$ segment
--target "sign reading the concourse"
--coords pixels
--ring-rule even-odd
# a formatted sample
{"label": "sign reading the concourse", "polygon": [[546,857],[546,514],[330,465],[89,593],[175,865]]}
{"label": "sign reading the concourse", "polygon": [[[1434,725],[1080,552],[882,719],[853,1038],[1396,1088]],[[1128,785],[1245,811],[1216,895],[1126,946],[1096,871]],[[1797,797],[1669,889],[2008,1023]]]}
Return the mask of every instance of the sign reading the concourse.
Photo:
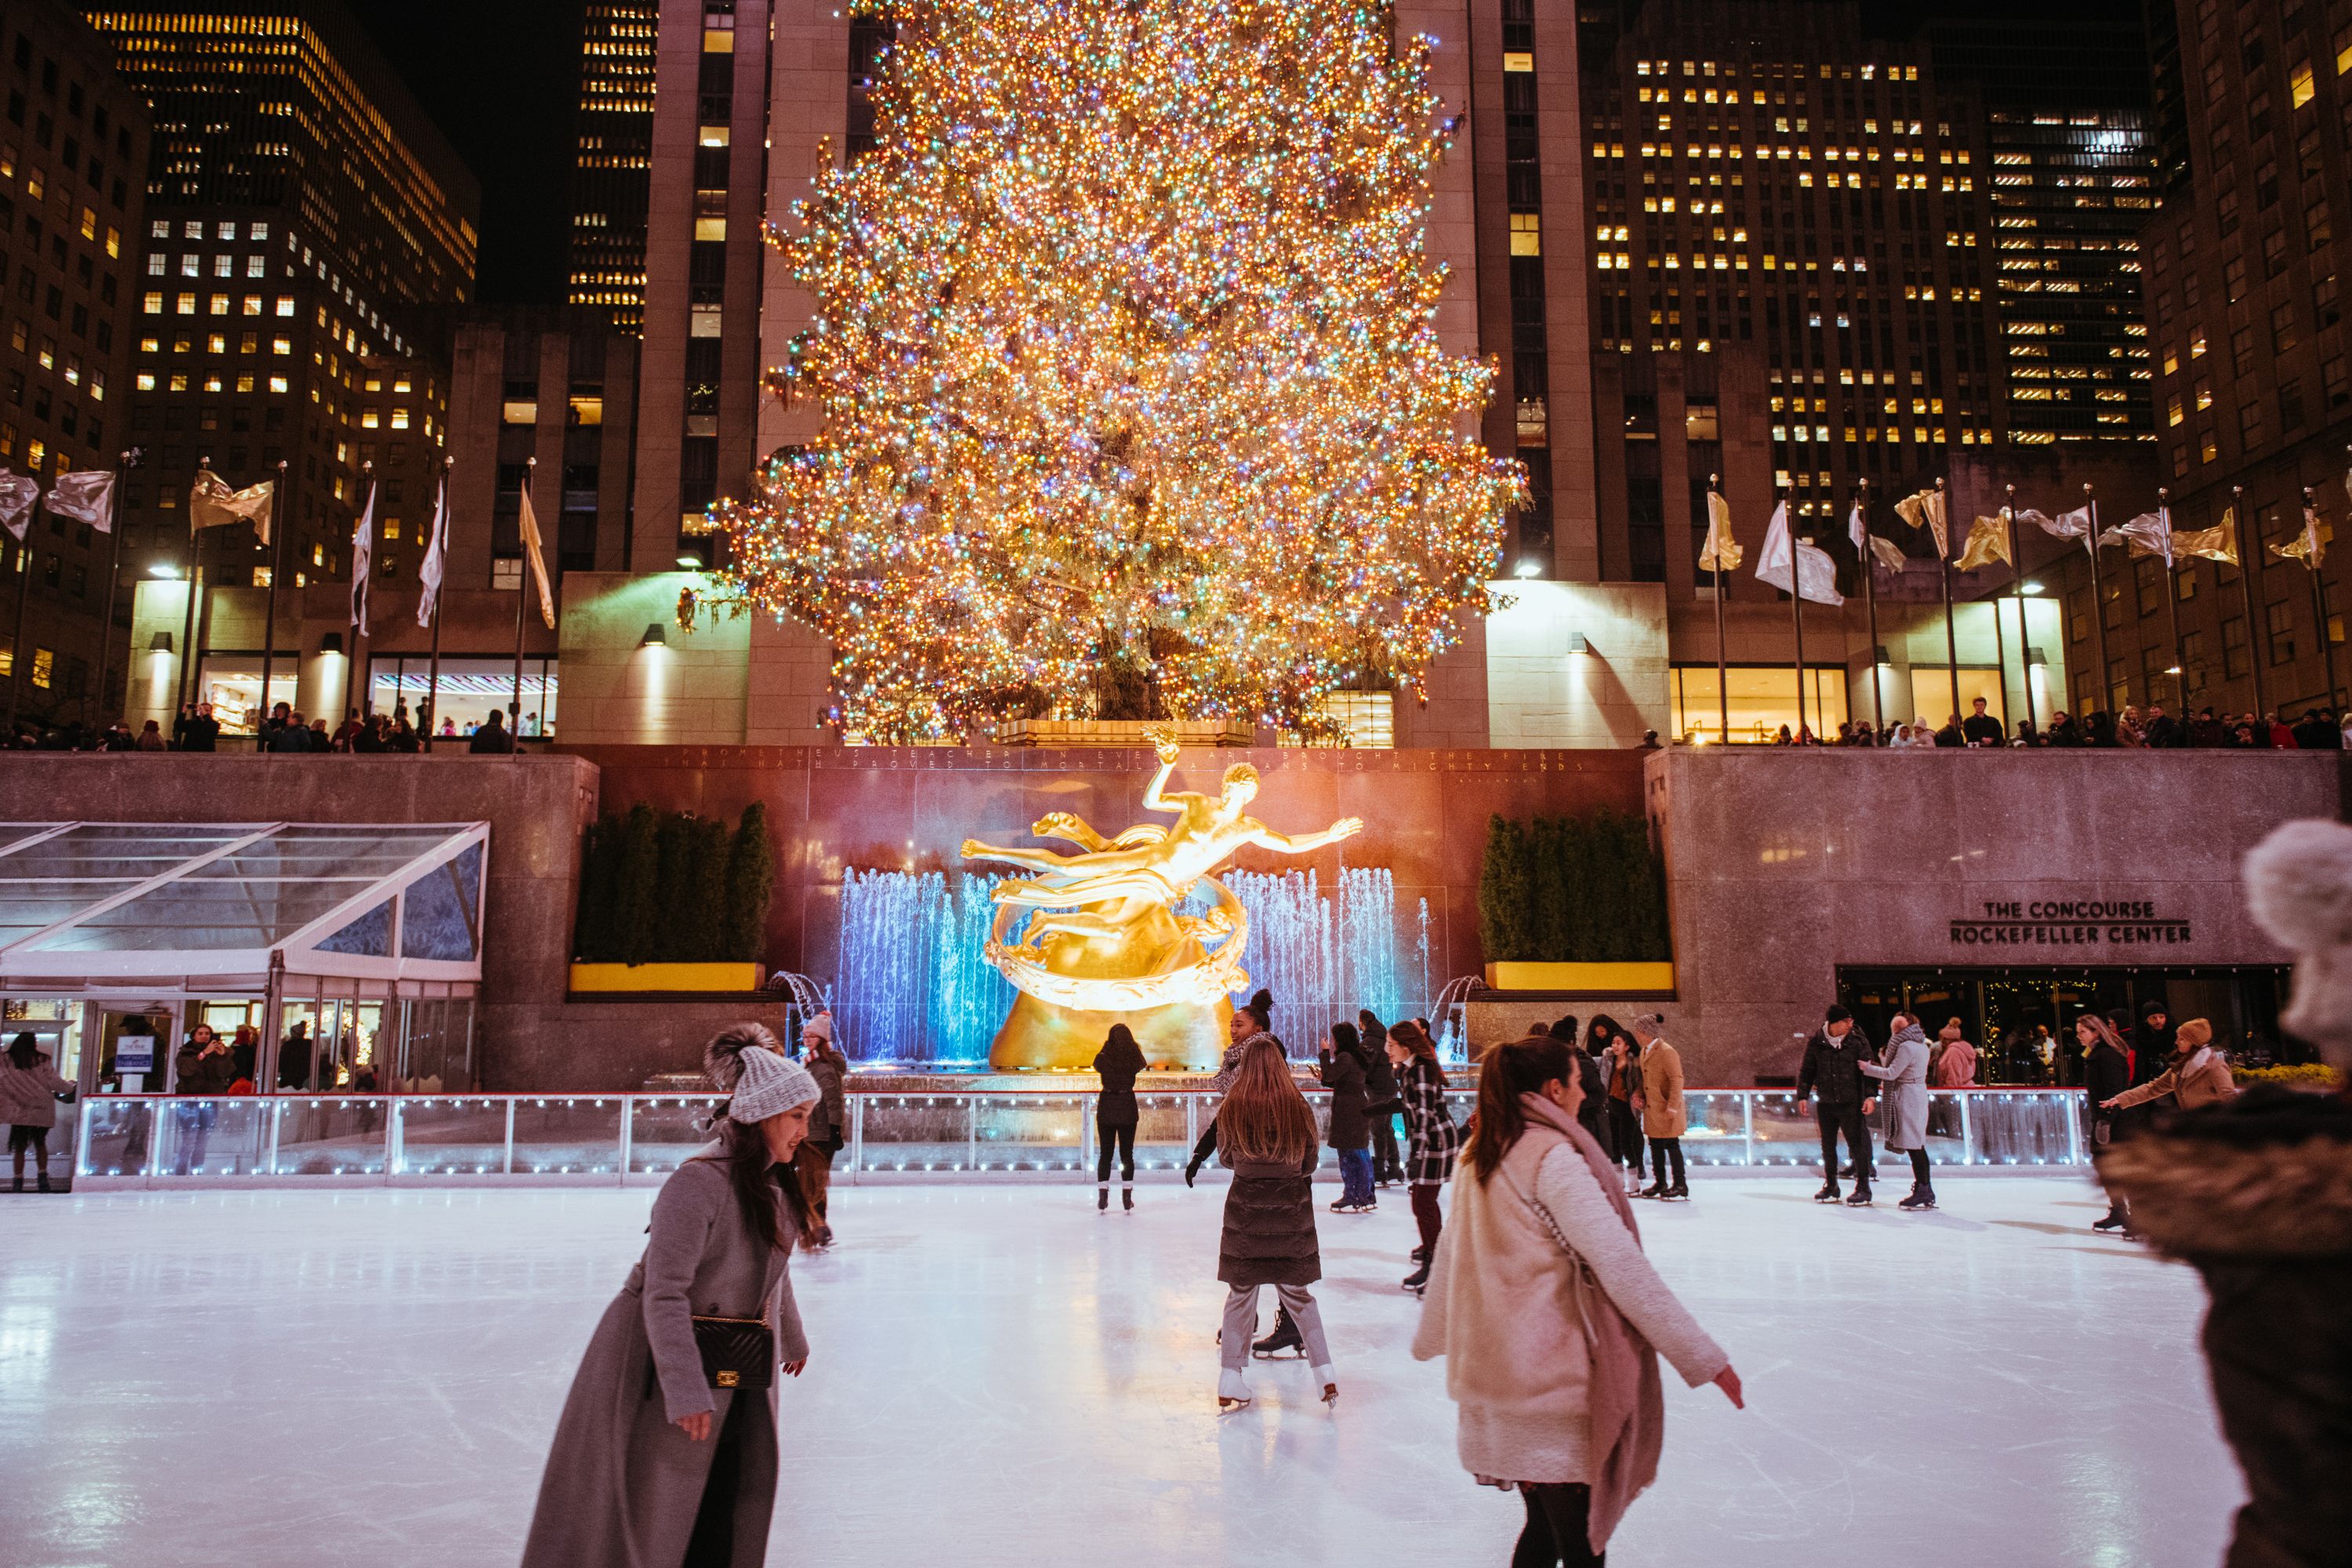
{"label": "sign reading the concourse", "polygon": [[1999,949],[2171,946],[2191,941],[2190,922],[2161,914],[2151,901],[2047,900],[2024,901],[1987,900],[1979,904],[1980,914],[1951,919],[1950,940],[1956,946]]}

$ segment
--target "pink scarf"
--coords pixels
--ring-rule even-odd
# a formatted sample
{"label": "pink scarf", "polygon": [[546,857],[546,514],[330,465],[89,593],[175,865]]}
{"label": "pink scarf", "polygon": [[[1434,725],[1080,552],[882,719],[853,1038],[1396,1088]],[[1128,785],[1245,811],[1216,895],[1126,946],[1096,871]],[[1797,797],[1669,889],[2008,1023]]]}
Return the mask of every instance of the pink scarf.
{"label": "pink scarf", "polygon": [[[1662,1450],[1664,1414],[1662,1384],[1656,1352],[1618,1309],[1579,1258],[1578,1291],[1584,1307],[1591,1360],[1588,1387],[1589,1455],[1592,1468],[1587,1535],[1592,1552],[1600,1554],[1632,1501],[1654,1480]],[[1531,1131],[1538,1125],[1564,1138],[1582,1155],[1599,1186],[1638,1244],[1638,1227],[1616,1165],[1569,1112],[1540,1095],[1522,1094],[1519,1100]],[[1529,1169],[1530,1185],[1542,1156]]]}

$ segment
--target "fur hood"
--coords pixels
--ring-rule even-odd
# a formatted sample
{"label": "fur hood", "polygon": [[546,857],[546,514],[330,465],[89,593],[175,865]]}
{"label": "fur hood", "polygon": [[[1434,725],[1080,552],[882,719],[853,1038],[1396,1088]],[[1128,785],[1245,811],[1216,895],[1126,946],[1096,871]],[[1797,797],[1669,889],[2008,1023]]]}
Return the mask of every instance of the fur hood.
{"label": "fur hood", "polygon": [[2263,1085],[2227,1103],[2177,1116],[2159,1130],[2122,1141],[2097,1156],[2100,1181],[2131,1205],[2133,1226],[2166,1254],[2194,1260],[2226,1258],[2306,1258],[2352,1254],[2352,1100]]}

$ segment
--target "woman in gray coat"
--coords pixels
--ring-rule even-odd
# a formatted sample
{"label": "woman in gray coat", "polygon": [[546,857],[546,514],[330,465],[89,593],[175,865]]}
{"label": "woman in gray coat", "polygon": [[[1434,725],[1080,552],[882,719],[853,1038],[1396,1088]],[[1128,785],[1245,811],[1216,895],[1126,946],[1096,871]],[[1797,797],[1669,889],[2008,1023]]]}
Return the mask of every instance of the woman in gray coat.
{"label": "woman in gray coat", "polygon": [[779,1465],[772,1374],[762,1391],[735,1371],[707,1372],[695,1317],[765,1321],[775,1366],[798,1376],[809,1353],[786,1274],[793,1243],[813,1222],[791,1164],[819,1090],[806,1069],[782,1054],[767,1029],[746,1023],[720,1034],[706,1050],[706,1070],[731,1096],[719,1138],[690,1157],[663,1187],[654,1205],[646,1254],[597,1326],[560,1419],[523,1559],[524,1568],[758,1568],[764,1563]]}
{"label": "woman in gray coat", "polygon": [[1915,1178],[1913,1191],[1898,1206],[1911,1212],[1936,1207],[1926,1146],[1926,1127],[1929,1099],[1927,1081],[1930,1048],[1916,1018],[1898,1013],[1882,1062],[1859,1062],[1861,1073],[1884,1083],[1884,1147],[1891,1152],[1908,1152]]}

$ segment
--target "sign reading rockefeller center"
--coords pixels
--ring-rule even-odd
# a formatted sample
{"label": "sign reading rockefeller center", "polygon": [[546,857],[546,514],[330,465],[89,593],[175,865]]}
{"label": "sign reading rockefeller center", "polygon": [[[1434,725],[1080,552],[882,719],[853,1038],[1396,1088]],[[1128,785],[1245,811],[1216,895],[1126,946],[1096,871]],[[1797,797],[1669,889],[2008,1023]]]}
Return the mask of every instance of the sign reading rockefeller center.
{"label": "sign reading rockefeller center", "polygon": [[1952,919],[1949,938],[1955,945],[1976,947],[2126,947],[2180,945],[2192,940],[2189,921],[2163,915],[2152,901],[2049,900],[1985,900],[1979,905],[1980,914]]}

